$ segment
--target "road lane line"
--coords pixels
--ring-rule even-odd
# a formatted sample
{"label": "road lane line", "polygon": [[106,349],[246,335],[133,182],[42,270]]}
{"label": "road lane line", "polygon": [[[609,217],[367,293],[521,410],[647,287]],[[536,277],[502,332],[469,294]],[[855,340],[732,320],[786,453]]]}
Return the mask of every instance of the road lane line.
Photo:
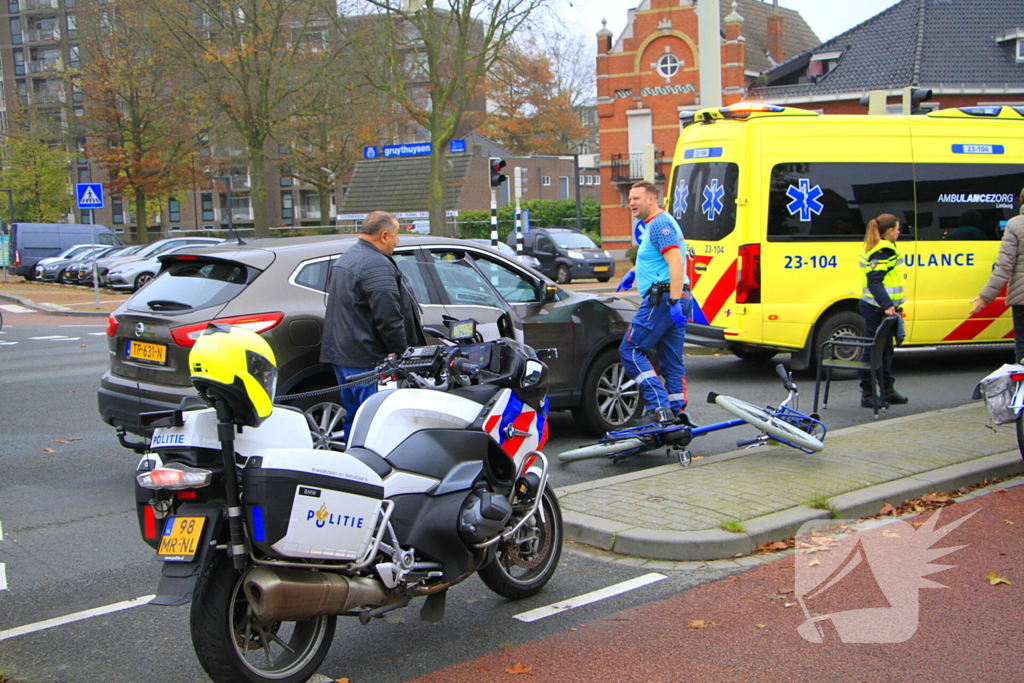
{"label": "road lane line", "polygon": [[29,340],[47,340],[64,339],[68,338],[64,335],[52,335],[50,336],[30,337]]}
{"label": "road lane line", "polygon": [[656,573],[651,573],[633,579],[556,603],[528,611],[514,616],[514,619],[528,623],[605,599],[666,579],[666,576]]}
{"label": "road lane line", "polygon": [[30,313],[34,310],[25,307],[13,304],[8,304],[6,305],[0,305],[0,309],[12,313]]}
{"label": "road lane line", "polygon": [[[8,588],[6,576],[5,563],[0,562],[0,591],[4,591]],[[3,536],[2,523],[0,523],[0,542],[4,541],[3,540]]]}
{"label": "road lane line", "polygon": [[137,598],[79,612],[11,629],[0,631],[0,642],[12,638],[99,616],[147,604],[157,596],[148,595]]}
{"label": "road lane line", "polygon": [[0,346],[16,345],[20,342],[14,341],[0,341]]}

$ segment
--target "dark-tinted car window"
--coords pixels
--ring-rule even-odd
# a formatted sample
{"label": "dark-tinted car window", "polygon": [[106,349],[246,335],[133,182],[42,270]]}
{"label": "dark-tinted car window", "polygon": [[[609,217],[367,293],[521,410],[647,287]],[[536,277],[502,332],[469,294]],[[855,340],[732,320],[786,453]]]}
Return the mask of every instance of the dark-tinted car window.
{"label": "dark-tinted car window", "polygon": [[418,264],[415,254],[395,252],[392,256],[404,276],[409,284],[416,299],[420,304],[425,304],[430,302],[430,297],[428,289],[422,273]]}
{"label": "dark-tinted car window", "polygon": [[214,261],[188,260],[172,263],[166,271],[128,301],[129,309],[140,311],[175,311],[196,310],[225,304],[243,291],[248,283],[260,272],[237,263]]}
{"label": "dark-tinted car window", "polygon": [[686,239],[717,241],[729,235],[735,229],[737,185],[739,173],[737,163],[709,162],[705,163],[684,164],[676,167],[671,196],[666,198],[668,209],[680,224]]}
{"label": "dark-tinted car window", "polygon": [[461,252],[432,252],[438,275],[449,300],[454,305],[472,305],[489,306],[503,310],[507,307],[495,294],[477,270],[464,258]]}
{"label": "dark-tinted car window", "polygon": [[789,163],[776,165],[771,173],[767,232],[769,241],[862,241],[867,222],[883,213],[895,214],[904,225],[914,225],[914,194],[912,165],[908,163]]}
{"label": "dark-tinted car window", "polygon": [[329,258],[324,258],[314,261],[300,264],[294,277],[295,284],[314,289],[322,292],[326,290],[326,285],[330,267],[333,260]]}
{"label": "dark-tinted car window", "polygon": [[1024,185],[1024,164],[917,164],[915,168],[917,187],[917,240],[1001,240],[1007,221],[1017,213],[1018,194]]}

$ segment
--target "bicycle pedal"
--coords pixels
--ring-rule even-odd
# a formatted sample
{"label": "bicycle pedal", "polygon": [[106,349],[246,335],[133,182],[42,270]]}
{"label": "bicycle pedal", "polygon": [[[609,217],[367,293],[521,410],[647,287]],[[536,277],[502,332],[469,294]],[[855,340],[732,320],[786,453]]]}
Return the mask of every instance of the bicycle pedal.
{"label": "bicycle pedal", "polygon": [[683,449],[677,453],[677,457],[679,462],[681,466],[687,467],[691,464],[692,458],[690,453],[688,449]]}

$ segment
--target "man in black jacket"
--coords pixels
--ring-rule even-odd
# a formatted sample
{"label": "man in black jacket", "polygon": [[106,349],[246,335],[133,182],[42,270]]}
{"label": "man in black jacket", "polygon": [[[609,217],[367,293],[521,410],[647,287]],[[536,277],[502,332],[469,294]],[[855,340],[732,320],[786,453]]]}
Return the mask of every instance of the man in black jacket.
{"label": "man in black jacket", "polygon": [[[391,255],[399,241],[397,219],[390,213],[378,211],[368,215],[359,230],[358,239],[332,266],[329,280],[324,339],[321,348],[320,361],[333,364],[338,382],[344,384],[349,376],[371,370],[392,353],[401,354],[410,346],[425,345],[420,319],[419,307],[408,284]],[[346,440],[357,409],[377,388],[373,384],[341,390],[342,405],[345,409],[344,432]]]}

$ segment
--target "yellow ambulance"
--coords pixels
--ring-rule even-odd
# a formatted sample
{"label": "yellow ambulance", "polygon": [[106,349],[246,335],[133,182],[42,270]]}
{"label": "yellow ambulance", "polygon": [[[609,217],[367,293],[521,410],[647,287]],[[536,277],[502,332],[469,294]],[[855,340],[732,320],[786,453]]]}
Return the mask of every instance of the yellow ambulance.
{"label": "yellow ambulance", "polygon": [[901,221],[900,251],[905,284],[906,347],[1012,341],[1012,317],[1001,297],[978,315],[970,316],[971,304],[989,277],[1007,221],[1019,212],[1019,195],[1024,185],[1024,107],[971,107],[911,116],[823,115],[801,109],[744,103],[684,114],[667,195],[667,209],[679,220],[687,243],[689,276],[696,304],[687,341],[726,349],[748,361],[766,360],[779,352],[791,352],[795,370],[809,368],[820,343],[843,333],[863,334],[863,321],[857,309],[861,286],[858,260],[867,223],[881,213],[895,214]]}

